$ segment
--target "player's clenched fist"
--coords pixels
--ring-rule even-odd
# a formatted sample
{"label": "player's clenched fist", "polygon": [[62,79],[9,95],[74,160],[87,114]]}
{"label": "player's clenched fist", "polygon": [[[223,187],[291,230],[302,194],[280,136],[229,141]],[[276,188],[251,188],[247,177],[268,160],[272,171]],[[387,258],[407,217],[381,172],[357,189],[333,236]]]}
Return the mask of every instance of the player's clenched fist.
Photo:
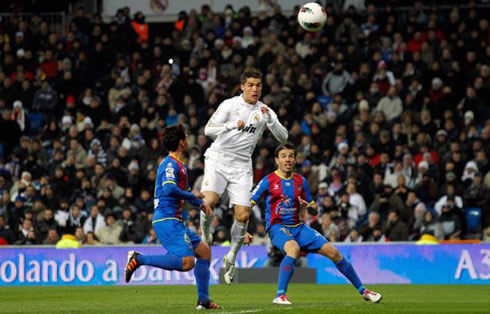
{"label": "player's clenched fist", "polygon": [[261,111],[267,122],[268,121],[269,121],[271,117],[270,114],[270,108],[267,106],[265,105],[261,107]]}
{"label": "player's clenched fist", "polygon": [[240,130],[244,128],[245,126],[245,125],[244,121],[240,120],[238,120],[237,125],[238,130]]}

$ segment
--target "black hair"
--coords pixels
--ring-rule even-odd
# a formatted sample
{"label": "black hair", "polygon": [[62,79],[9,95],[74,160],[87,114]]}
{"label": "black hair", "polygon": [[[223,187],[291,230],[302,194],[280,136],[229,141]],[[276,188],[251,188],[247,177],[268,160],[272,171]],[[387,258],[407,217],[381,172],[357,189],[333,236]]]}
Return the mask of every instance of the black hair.
{"label": "black hair", "polygon": [[275,150],[274,156],[277,158],[278,158],[279,154],[280,151],[285,149],[289,149],[294,151],[294,155],[296,158],[296,152],[295,148],[293,144],[289,142],[282,144],[278,146]]}
{"label": "black hair", "polygon": [[176,151],[179,145],[180,141],[181,140],[185,140],[186,138],[186,132],[184,126],[180,124],[165,127],[163,134],[163,143],[165,147],[168,151]]}
{"label": "black hair", "polygon": [[241,84],[245,84],[248,78],[254,78],[263,80],[262,79],[263,75],[261,71],[259,69],[255,68],[249,68],[245,69],[240,78],[240,82]]}

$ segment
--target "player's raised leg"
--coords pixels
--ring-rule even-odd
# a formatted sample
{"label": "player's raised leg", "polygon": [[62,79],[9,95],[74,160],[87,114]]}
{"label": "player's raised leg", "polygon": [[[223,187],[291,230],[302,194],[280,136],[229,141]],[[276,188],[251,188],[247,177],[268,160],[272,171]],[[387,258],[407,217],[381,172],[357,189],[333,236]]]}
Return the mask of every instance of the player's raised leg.
{"label": "player's raised leg", "polygon": [[231,284],[235,275],[235,263],[237,254],[244,242],[246,235],[248,225],[248,221],[250,214],[250,207],[241,205],[234,205],[235,219],[231,228],[231,243],[230,250],[224,259],[224,269],[225,267],[224,279],[227,284]]}
{"label": "player's raised leg", "polygon": [[[202,239],[208,246],[211,246],[213,240],[210,228],[213,217],[205,214],[202,210],[200,213],[200,227],[201,231]],[[207,204],[214,210],[215,207],[219,199],[218,193],[211,191],[201,191],[204,195],[203,201]]]}
{"label": "player's raised leg", "polygon": [[168,252],[166,255],[144,255],[138,252],[132,251],[128,252],[128,260],[125,273],[126,277],[126,282],[130,281],[132,276],[136,269],[143,265],[151,266],[161,268],[167,270],[171,270],[186,271],[191,270],[194,266],[194,253],[189,246],[190,241],[185,229],[185,226],[179,221],[175,219],[168,219],[153,224],[153,227],[158,237]]}
{"label": "player's raised leg", "polygon": [[374,303],[378,303],[382,298],[381,294],[369,290],[365,288],[351,264],[340,253],[335,247],[328,243],[325,243],[318,252],[320,254],[327,257],[334,262],[337,268],[354,286],[363,297],[366,301],[370,301]]}
{"label": "player's raised leg", "polygon": [[211,256],[211,250],[209,246],[204,242],[200,242],[198,246],[194,249],[195,255],[197,259],[195,266],[194,273],[196,279],[196,283],[198,295],[198,300],[196,305],[196,309],[220,309],[221,307],[212,301],[209,297],[210,266]]}

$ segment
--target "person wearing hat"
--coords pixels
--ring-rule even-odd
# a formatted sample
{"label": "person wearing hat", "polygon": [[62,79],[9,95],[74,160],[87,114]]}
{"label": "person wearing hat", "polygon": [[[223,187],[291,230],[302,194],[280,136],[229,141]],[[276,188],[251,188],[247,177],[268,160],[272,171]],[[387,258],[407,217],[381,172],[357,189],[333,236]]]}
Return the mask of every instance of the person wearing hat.
{"label": "person wearing hat", "polygon": [[475,173],[479,172],[478,166],[477,165],[475,161],[471,160],[467,162],[464,168],[463,174],[461,180],[465,185],[470,184],[473,180],[475,176]]}
{"label": "person wearing hat", "polygon": [[255,38],[254,36],[252,27],[248,26],[245,26],[243,29],[242,47],[245,49],[246,49],[250,46],[255,45]]}
{"label": "person wearing hat", "polygon": [[12,120],[15,120],[18,124],[21,130],[24,134],[28,125],[28,119],[22,103],[20,100],[16,100],[13,104]]}
{"label": "person wearing hat", "polygon": [[333,70],[327,74],[322,83],[322,89],[323,95],[328,95],[332,97],[338,93],[342,93],[344,89],[347,85],[351,77],[349,72],[347,72],[344,68],[343,60],[337,59],[335,62],[335,66]]}
{"label": "person wearing hat", "polygon": [[376,84],[377,88],[381,94],[385,94],[388,92],[389,88],[395,86],[395,77],[392,71],[387,70],[387,65],[385,61],[384,60],[380,60],[377,65],[377,71],[373,78],[373,83]]}
{"label": "person wearing hat", "polygon": [[449,151],[449,144],[448,135],[447,131],[443,129],[439,129],[436,133],[436,136],[434,146],[434,150],[437,152],[438,156],[445,156]]}
{"label": "person wearing hat", "polygon": [[475,119],[475,116],[473,112],[474,111],[467,111],[465,112],[464,117],[464,122],[465,126],[470,126],[468,125],[472,124]]}
{"label": "person wearing hat", "polygon": [[322,182],[318,185],[318,189],[317,198],[316,200],[317,204],[322,204],[324,199],[328,194],[328,185],[326,182]]}
{"label": "person wearing hat", "polygon": [[107,161],[107,155],[103,148],[102,147],[100,141],[96,138],[94,138],[90,143],[90,148],[88,154],[88,156],[94,156],[96,160],[96,162],[101,163],[105,165]]}
{"label": "person wearing hat", "polygon": [[359,103],[359,111],[365,111],[369,112],[370,109],[368,101],[364,99],[362,99]]}

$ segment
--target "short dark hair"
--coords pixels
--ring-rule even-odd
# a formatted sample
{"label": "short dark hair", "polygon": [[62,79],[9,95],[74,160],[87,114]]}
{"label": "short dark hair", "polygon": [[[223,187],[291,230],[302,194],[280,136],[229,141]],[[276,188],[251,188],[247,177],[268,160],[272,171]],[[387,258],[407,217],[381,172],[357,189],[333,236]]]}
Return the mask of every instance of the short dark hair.
{"label": "short dark hair", "polygon": [[241,76],[240,81],[241,84],[245,84],[248,78],[254,78],[263,80],[262,79],[263,75],[261,71],[259,69],[255,68],[249,68],[245,69]]}
{"label": "short dark hair", "polygon": [[179,145],[180,141],[181,140],[185,140],[186,138],[186,132],[184,126],[181,124],[176,124],[174,125],[165,127],[163,134],[163,143],[165,147],[168,151],[176,151]]}
{"label": "short dark hair", "polygon": [[280,151],[285,149],[289,149],[294,151],[294,155],[296,158],[296,152],[295,147],[292,143],[289,142],[282,144],[278,146],[275,150],[275,154],[274,155],[277,159]]}

